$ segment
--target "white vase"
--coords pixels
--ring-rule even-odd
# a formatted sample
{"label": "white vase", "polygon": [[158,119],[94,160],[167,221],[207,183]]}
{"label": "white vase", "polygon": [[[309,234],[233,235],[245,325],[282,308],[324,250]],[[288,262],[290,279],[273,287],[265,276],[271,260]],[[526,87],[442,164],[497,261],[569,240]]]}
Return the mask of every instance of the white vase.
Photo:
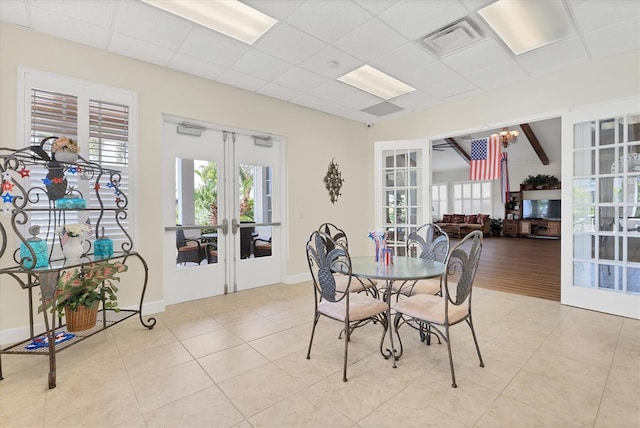
{"label": "white vase", "polygon": [[67,241],[64,245],[62,251],[64,256],[67,261],[74,261],[79,260],[82,256],[84,252],[83,243],[84,245],[84,237],[69,237]]}
{"label": "white vase", "polygon": [[70,163],[76,163],[78,159],[78,154],[73,152],[58,151],[53,153],[53,156],[56,161]]}

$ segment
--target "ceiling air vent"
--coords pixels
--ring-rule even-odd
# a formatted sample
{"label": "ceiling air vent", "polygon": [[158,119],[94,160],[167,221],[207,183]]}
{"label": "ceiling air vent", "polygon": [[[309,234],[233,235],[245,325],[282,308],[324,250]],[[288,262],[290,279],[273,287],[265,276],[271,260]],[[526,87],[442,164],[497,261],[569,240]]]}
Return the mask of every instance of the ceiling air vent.
{"label": "ceiling air vent", "polygon": [[438,57],[442,57],[469,46],[481,40],[482,36],[473,23],[466,18],[463,19],[429,34],[417,42],[435,53]]}
{"label": "ceiling air vent", "polygon": [[389,102],[384,102],[371,106],[361,110],[363,112],[374,115],[379,117],[384,116],[404,110],[403,108]]}

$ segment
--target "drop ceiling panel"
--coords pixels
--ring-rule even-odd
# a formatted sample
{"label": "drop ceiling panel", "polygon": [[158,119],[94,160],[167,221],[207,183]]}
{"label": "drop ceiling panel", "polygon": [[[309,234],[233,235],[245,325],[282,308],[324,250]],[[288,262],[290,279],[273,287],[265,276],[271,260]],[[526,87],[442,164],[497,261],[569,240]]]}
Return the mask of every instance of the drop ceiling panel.
{"label": "drop ceiling panel", "polygon": [[462,75],[466,75],[474,71],[492,66],[497,63],[503,62],[512,58],[499,43],[493,40],[486,40],[462,51],[445,57],[442,61],[452,69]]}
{"label": "drop ceiling panel", "polygon": [[591,55],[591,59],[601,59],[611,55],[625,52],[631,50],[636,50],[640,48],[640,23],[638,18],[633,18],[621,23],[602,28],[584,35],[584,40]]}
{"label": "drop ceiling panel", "polygon": [[[34,30],[47,34],[102,49],[106,49],[109,36],[109,29],[98,26],[63,15],[58,14],[48,10],[35,7],[31,7],[31,23]],[[52,21],[56,21],[56,25],[51,25]]]}
{"label": "drop ceiling panel", "polygon": [[249,75],[235,71],[227,70],[222,75],[217,78],[217,81],[222,83],[240,88],[251,91],[256,91],[267,83],[265,80],[259,79]]}
{"label": "drop ceiling panel", "polygon": [[[110,28],[118,2],[117,2],[73,0],[62,1],[58,0],[40,0],[32,2],[32,6],[52,12],[56,14],[69,17],[79,21],[106,28]],[[51,20],[50,24],[57,21]],[[0,4],[6,1],[2,0]]]}
{"label": "drop ceiling panel", "polygon": [[291,102],[297,104],[313,109],[317,109],[322,107],[328,104],[326,100],[307,94],[304,94],[292,99]]}
{"label": "drop ceiling panel", "polygon": [[343,37],[334,43],[335,46],[359,59],[366,62],[383,55],[406,43],[406,40],[396,32],[392,30],[377,19],[371,19],[357,29]]}
{"label": "drop ceiling panel", "polygon": [[410,0],[406,1],[401,1],[382,12],[379,16],[380,20],[393,27],[408,39],[413,40],[420,38],[467,15],[468,11],[456,0],[439,0],[419,1]]}
{"label": "drop ceiling panel", "polygon": [[409,110],[414,111],[418,111],[426,109],[432,107],[441,103],[440,100],[420,90],[416,90],[411,92],[392,99],[391,101],[395,104]]}
{"label": "drop ceiling panel", "polygon": [[255,48],[263,52],[274,56],[290,63],[297,64],[305,60],[324,49],[327,45],[319,40],[291,26],[284,24],[279,24],[255,43]]}
{"label": "drop ceiling panel", "polygon": [[527,79],[529,76],[518,63],[511,59],[493,64],[488,67],[481,69],[472,71],[464,76],[477,87],[488,90],[508,85]]}
{"label": "drop ceiling panel", "polygon": [[215,80],[226,70],[226,68],[203,60],[179,53],[176,53],[169,63],[169,67],[176,70],[202,77],[206,79]]}
{"label": "drop ceiling panel", "polygon": [[338,81],[331,80],[307,92],[310,94],[326,100],[336,102],[360,92],[360,91],[353,87]]}
{"label": "drop ceiling panel", "polygon": [[7,0],[5,1],[0,1],[0,20],[10,23],[15,24],[26,27],[29,27],[29,18],[27,12],[27,8],[26,4],[22,1],[18,0]]}
{"label": "drop ceiling panel", "polygon": [[108,51],[136,58],[144,61],[163,66],[167,66],[173,55],[174,51],[153,44],[116,33],[114,33],[109,44]]}
{"label": "drop ceiling panel", "polygon": [[319,75],[298,67],[293,68],[276,79],[273,82],[282,86],[303,92],[309,91],[330,80]]}
{"label": "drop ceiling panel", "polygon": [[303,68],[331,79],[334,79],[363,65],[362,61],[342,51],[331,46],[328,46],[320,52],[314,55],[300,64]]}
{"label": "drop ceiling panel", "polygon": [[113,26],[113,30],[118,33],[159,46],[174,50],[178,49],[189,33],[196,26],[183,19],[176,19],[176,17],[158,8],[151,8],[140,2],[123,2],[119,4],[117,15]]}
{"label": "drop ceiling panel", "polygon": [[407,73],[411,73],[414,70],[422,68],[434,63],[438,60],[425,50],[418,47],[411,42],[407,42],[396,49],[372,61],[371,64],[378,69],[399,79],[402,80]]}
{"label": "drop ceiling panel", "polygon": [[398,0],[378,0],[374,1],[368,0],[354,0],[354,3],[358,4],[361,7],[366,10],[373,15],[376,15],[394,5]]}
{"label": "drop ceiling panel", "polygon": [[293,12],[288,18],[287,22],[291,25],[308,33],[319,39],[328,43],[332,43],[348,33],[352,31],[371,18],[371,15],[353,3],[342,0],[325,0],[321,2],[318,1],[306,2]]}
{"label": "drop ceiling panel", "polygon": [[271,81],[294,67],[291,64],[256,50],[250,50],[232,66],[233,70],[241,72],[264,80]]}
{"label": "drop ceiling panel", "polygon": [[202,27],[196,26],[181,46],[179,51],[185,54],[224,66],[230,67],[250,49],[248,45],[228,37],[224,36],[219,33],[207,30]]}
{"label": "drop ceiling panel", "polygon": [[296,90],[278,85],[274,83],[269,83],[259,89],[258,93],[276,98],[283,100],[288,101],[302,94],[301,92]]}
{"label": "drop ceiling panel", "polygon": [[358,111],[369,106],[376,104],[382,101],[382,99],[371,94],[364,92],[360,91],[353,95],[339,101],[341,105],[352,108]]}
{"label": "drop ceiling panel", "polygon": [[267,15],[280,20],[285,20],[290,14],[304,3],[304,0],[243,0],[243,2]]}
{"label": "drop ceiling panel", "polygon": [[[636,0],[615,0],[615,7],[612,6],[610,1],[593,1],[585,2],[573,5],[573,15],[576,23],[580,31],[587,33],[599,29],[633,18],[638,18],[640,15],[640,1]],[[636,19],[636,25],[640,24]]]}
{"label": "drop ceiling panel", "polygon": [[474,89],[476,87],[467,80],[443,64],[438,62],[429,65],[419,70],[415,70],[412,77],[405,82],[416,88],[421,89],[428,94],[440,99],[466,92]]}
{"label": "drop ceiling panel", "polygon": [[516,57],[516,61],[532,76],[537,76],[581,64],[589,61],[587,54],[581,41],[578,36],[575,36],[528,52]]}

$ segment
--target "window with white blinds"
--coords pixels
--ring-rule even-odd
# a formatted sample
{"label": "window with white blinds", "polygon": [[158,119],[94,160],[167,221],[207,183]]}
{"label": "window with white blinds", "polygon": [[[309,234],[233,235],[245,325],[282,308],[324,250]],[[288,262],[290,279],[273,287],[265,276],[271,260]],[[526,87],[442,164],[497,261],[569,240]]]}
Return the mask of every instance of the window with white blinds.
{"label": "window with white blinds", "polygon": [[[79,155],[88,161],[98,163],[105,169],[118,171],[115,175],[106,174],[100,179],[99,194],[105,208],[115,208],[127,203],[127,211],[116,217],[113,211],[105,211],[100,221],[100,229],[104,228],[105,235],[113,240],[115,251],[122,250],[122,244],[131,242],[134,235],[131,207],[132,191],[130,170],[131,118],[134,96],[122,96],[122,91],[117,91],[111,96],[105,87],[80,82],[69,84],[70,79],[64,78],[63,90],[56,90],[54,80],[53,89],[37,87],[26,78],[24,92],[29,98],[29,109],[25,109],[25,123],[29,124],[30,144],[38,144],[45,138],[52,136],[67,137],[77,141],[80,148]],[[70,173],[66,171],[65,175],[68,191],[81,194],[87,201],[87,207],[98,207],[94,179],[83,179],[82,173]],[[93,235],[90,240],[94,240],[102,234],[102,230],[95,230],[100,215],[99,211],[84,211],[64,210],[65,224],[91,222]],[[47,211],[37,211],[32,213],[29,225],[41,225],[41,238],[54,242],[54,231],[50,230],[51,218]],[[45,168],[31,171],[31,186],[40,185],[49,171]],[[51,208],[52,203],[46,197],[31,203],[31,208]],[[50,143],[43,148],[50,155]],[[118,186],[112,187],[111,180],[116,180]],[[55,248],[56,255],[61,248]],[[121,100],[125,102],[117,102],[112,100]],[[128,243],[125,249],[130,249]]]}

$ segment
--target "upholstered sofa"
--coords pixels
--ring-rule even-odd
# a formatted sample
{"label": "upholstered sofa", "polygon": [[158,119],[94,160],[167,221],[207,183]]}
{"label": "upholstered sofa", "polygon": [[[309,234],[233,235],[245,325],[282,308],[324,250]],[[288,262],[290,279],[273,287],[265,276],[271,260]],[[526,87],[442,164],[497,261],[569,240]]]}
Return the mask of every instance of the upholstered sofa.
{"label": "upholstered sofa", "polygon": [[450,235],[455,235],[460,238],[474,230],[481,230],[484,234],[488,234],[490,231],[490,220],[489,215],[483,214],[475,214],[471,215],[459,214],[444,214],[442,220],[434,222]]}

